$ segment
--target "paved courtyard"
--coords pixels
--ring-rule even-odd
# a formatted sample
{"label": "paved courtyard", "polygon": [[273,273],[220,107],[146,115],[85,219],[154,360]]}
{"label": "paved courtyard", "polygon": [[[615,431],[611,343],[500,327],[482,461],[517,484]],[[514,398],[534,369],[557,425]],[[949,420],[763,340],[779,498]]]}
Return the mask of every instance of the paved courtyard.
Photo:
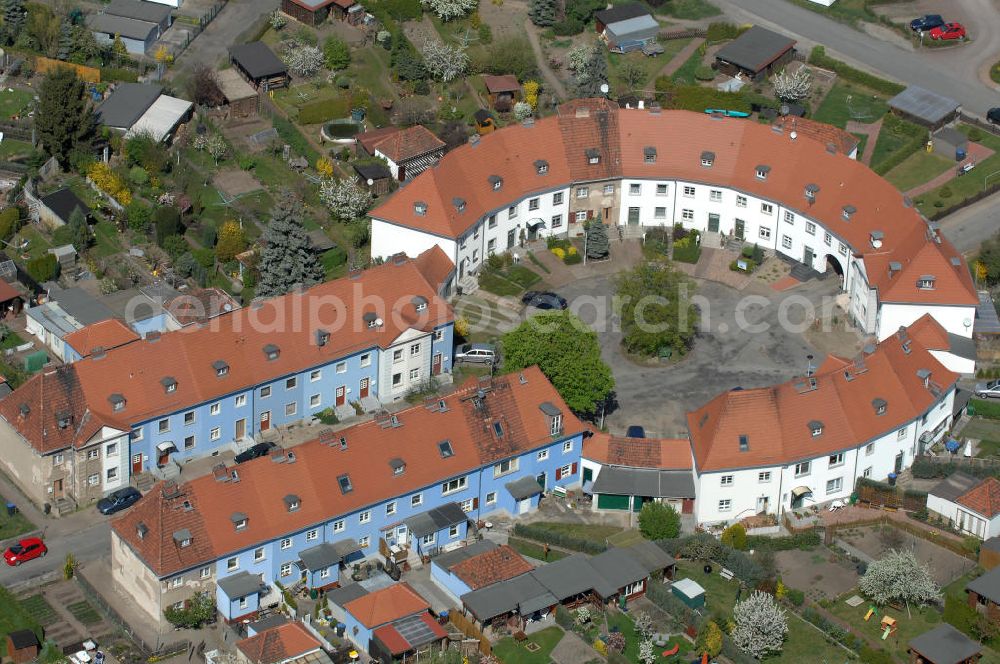
{"label": "paved courtyard", "polygon": [[903,531],[898,531],[898,541],[891,541],[881,535],[878,526],[868,526],[841,531],[837,534],[848,544],[874,559],[880,558],[887,549],[897,546],[904,550],[912,550],[917,560],[929,568],[936,583],[944,587],[975,566],[974,562],[947,549]]}

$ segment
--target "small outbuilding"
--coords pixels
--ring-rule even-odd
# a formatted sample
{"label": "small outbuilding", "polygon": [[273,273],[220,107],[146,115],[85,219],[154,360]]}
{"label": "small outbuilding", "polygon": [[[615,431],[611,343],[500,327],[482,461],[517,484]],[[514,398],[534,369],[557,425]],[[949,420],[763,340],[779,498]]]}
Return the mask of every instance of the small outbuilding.
{"label": "small outbuilding", "polygon": [[639,3],[626,3],[628,4],[611,5],[606,9],[595,12],[594,16],[595,24],[595,29],[598,35],[602,35],[608,25],[628,20],[634,18],[649,15],[649,9],[645,4]]}
{"label": "small outbuilding", "polygon": [[220,89],[225,99],[225,103],[228,108],[230,117],[237,118],[253,117],[258,113],[259,97],[256,89],[251,86],[235,69],[231,68],[217,72],[217,78]]}
{"label": "small outbuilding", "polygon": [[41,646],[37,637],[33,631],[27,629],[11,631],[5,638],[7,657],[11,659],[14,664],[23,664],[33,660],[39,655]]}
{"label": "small outbuilding", "polygon": [[511,110],[514,103],[520,99],[520,85],[515,75],[505,75],[497,76],[484,74],[482,77],[486,88],[490,104],[495,110],[505,112]]}
{"label": "small outbuilding", "polygon": [[29,214],[34,221],[40,222],[52,229],[67,224],[75,210],[79,210],[84,216],[85,220],[90,220],[92,213],[91,209],[69,188],[61,188],[53,193],[40,197],[37,205],[31,207]]}
{"label": "small outbuilding", "polygon": [[161,94],[125,134],[126,138],[141,134],[148,135],[158,142],[168,142],[173,135],[178,126],[190,119],[193,111],[193,103],[179,98]]}
{"label": "small outbuilding", "polygon": [[909,643],[910,660],[911,664],[976,664],[981,657],[982,647],[978,642],[974,641],[949,624],[943,623],[937,627],[914,638]]}
{"label": "small outbuilding", "polygon": [[641,49],[649,44],[655,42],[661,26],[652,16],[648,14],[613,23],[607,25],[602,35],[610,50],[619,54]]}
{"label": "small outbuilding", "polygon": [[759,26],[753,26],[739,37],[722,48],[717,52],[715,62],[719,71],[730,76],[741,74],[753,80],[760,80],[785,66],[794,57],[796,40]]}
{"label": "small outbuilding", "polygon": [[273,89],[287,86],[290,79],[287,67],[271,50],[267,45],[260,41],[229,47],[230,59],[232,63],[255,89],[267,91]]}
{"label": "small outbuilding", "polygon": [[348,20],[353,23],[359,22],[364,13],[354,0],[282,0],[281,11],[299,21],[308,25],[318,25],[330,17],[336,20]]}
{"label": "small outbuilding", "polygon": [[693,609],[701,608],[705,606],[705,592],[704,588],[690,578],[685,578],[675,582],[671,586],[671,590],[675,596],[679,598],[684,604]]}
{"label": "small outbuilding", "polygon": [[110,45],[114,43],[116,37],[120,37],[128,53],[134,55],[145,55],[154,45],[160,34],[159,26],[155,23],[109,14],[95,14],[88,17],[87,24],[99,45]]}
{"label": "small outbuilding", "polygon": [[888,104],[891,110],[899,116],[935,130],[945,125],[956,117],[959,109],[959,103],[955,100],[914,85],[913,84],[889,100]]}
{"label": "small outbuilding", "polygon": [[354,164],[353,167],[357,177],[358,184],[367,188],[371,195],[376,198],[389,193],[392,189],[393,180],[392,175],[388,167],[384,163],[361,164]]}
{"label": "small outbuilding", "polygon": [[102,10],[104,14],[126,18],[155,24],[158,29],[157,38],[172,25],[172,13],[170,7],[164,4],[142,0],[113,0]]}

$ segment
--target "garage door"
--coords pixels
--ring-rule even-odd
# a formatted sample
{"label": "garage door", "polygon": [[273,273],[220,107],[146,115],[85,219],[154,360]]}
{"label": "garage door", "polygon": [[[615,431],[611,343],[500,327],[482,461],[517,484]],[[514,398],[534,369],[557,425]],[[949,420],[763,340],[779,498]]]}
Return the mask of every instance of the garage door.
{"label": "garage door", "polygon": [[621,510],[628,510],[629,508],[630,497],[623,495],[599,494],[597,503],[598,509]]}

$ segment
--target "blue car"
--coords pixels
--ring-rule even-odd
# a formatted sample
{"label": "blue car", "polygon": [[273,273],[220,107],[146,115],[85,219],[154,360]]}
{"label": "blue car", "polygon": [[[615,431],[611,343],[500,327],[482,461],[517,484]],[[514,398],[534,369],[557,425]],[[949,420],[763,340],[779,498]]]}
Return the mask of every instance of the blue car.
{"label": "blue car", "polygon": [[910,26],[911,30],[915,32],[926,32],[938,27],[942,26],[945,22],[941,15],[930,14],[917,18],[911,21]]}
{"label": "blue car", "polygon": [[135,487],[127,487],[113,492],[106,497],[101,499],[97,503],[97,508],[102,514],[109,515],[116,513],[131,506],[141,498],[141,494]]}

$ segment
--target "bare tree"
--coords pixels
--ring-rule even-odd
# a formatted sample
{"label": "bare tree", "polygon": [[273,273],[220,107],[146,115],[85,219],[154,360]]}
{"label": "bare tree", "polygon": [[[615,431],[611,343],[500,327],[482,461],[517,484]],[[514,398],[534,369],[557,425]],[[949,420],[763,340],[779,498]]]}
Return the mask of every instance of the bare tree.
{"label": "bare tree", "polygon": [[196,104],[213,107],[220,106],[225,103],[225,98],[218,81],[216,72],[205,64],[199,64],[195,69],[188,85],[189,93]]}

